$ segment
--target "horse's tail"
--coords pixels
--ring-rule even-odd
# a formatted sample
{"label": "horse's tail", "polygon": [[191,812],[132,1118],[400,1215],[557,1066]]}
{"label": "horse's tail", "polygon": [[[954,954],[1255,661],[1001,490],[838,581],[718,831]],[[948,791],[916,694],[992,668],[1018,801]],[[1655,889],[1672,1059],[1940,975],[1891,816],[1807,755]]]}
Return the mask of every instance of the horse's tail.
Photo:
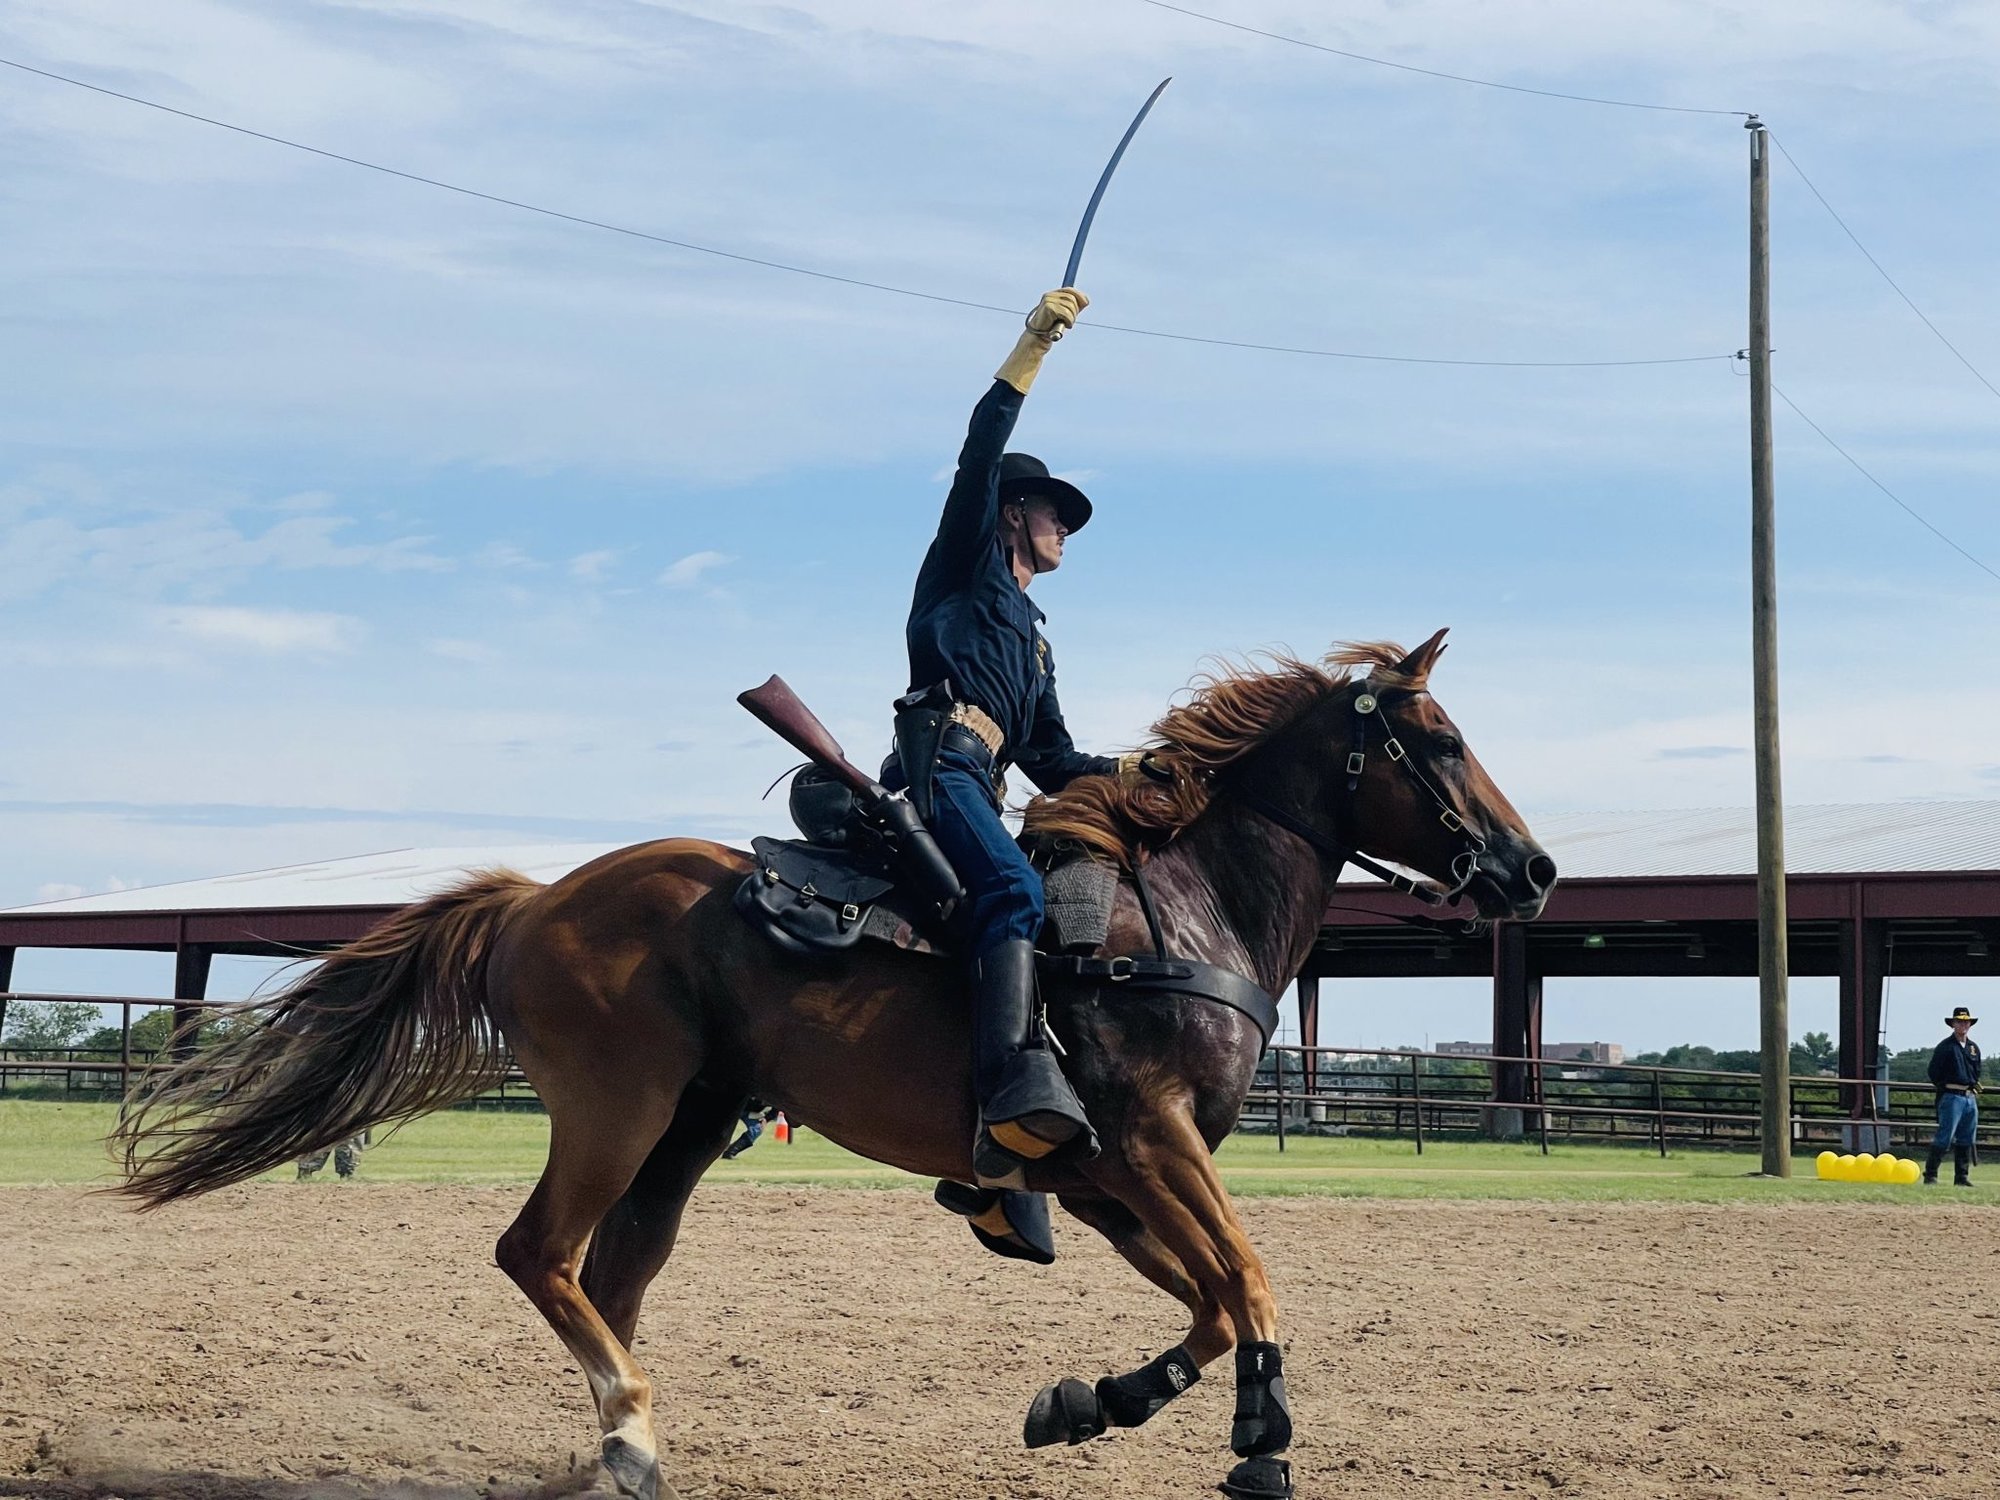
{"label": "horse's tail", "polygon": [[149,1083],[142,1099],[126,1111],[110,1138],[114,1153],[122,1156],[125,1179],[116,1189],[152,1207],[242,1181],[376,1125],[402,1122],[479,1092],[502,1076],[504,1048],[486,1000],[486,963],[504,919],[541,886],[510,870],[480,874],[400,912],[274,995],[231,1008],[226,1034]]}

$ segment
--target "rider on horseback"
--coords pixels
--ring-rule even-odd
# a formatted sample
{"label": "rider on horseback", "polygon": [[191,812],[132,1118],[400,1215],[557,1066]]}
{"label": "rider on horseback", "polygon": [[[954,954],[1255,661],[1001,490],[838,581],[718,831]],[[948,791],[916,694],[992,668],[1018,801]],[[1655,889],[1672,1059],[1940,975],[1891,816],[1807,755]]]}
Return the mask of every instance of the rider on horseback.
{"label": "rider on horseback", "polygon": [[1045,294],[973,415],[937,532],[919,572],[907,627],[912,693],[898,703],[898,759],[913,802],[963,881],[962,934],[974,988],[974,1085],[981,1109],[972,1162],[981,1187],[1022,1190],[1026,1165],[1068,1145],[1094,1155],[1097,1138],[1049,1047],[1036,1008],[1034,948],[1044,917],[1041,879],[1001,821],[1002,771],[1012,763],[1045,792],[1056,792],[1080,775],[1140,775],[1138,754],[1115,759],[1078,752],[1062,720],[1041,610],[1026,596],[1032,578],[1060,566],[1065,539],[1089,521],[1091,501],[1033,456],[1003,451],[1045,354],[1088,303],[1082,292],[1067,287]]}

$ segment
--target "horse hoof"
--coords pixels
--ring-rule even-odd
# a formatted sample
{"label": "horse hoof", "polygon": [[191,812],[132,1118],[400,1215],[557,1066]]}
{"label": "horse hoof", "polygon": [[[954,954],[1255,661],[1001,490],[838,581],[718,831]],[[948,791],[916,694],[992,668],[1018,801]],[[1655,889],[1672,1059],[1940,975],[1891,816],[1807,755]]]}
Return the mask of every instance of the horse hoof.
{"label": "horse hoof", "polygon": [[657,1457],[615,1432],[604,1439],[601,1454],[603,1467],[611,1476],[621,1494],[636,1500],[680,1500],[672,1487],[663,1481]]}
{"label": "horse hoof", "polygon": [[1109,1425],[1095,1391],[1079,1379],[1067,1378],[1057,1384],[1045,1387],[1033,1400],[1024,1423],[1023,1437],[1026,1447],[1037,1448],[1060,1442],[1077,1445],[1103,1433]]}
{"label": "horse hoof", "polygon": [[1293,1500],[1294,1490],[1289,1462],[1281,1458],[1265,1456],[1246,1459],[1235,1466],[1217,1488],[1237,1500]]}

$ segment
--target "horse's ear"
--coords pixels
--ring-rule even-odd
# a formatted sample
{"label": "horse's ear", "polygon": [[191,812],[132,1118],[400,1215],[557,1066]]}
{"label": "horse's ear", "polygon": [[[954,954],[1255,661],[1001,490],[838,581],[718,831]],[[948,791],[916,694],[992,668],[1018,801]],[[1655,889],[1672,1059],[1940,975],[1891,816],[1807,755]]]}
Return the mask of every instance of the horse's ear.
{"label": "horse's ear", "polygon": [[1450,627],[1440,629],[1408,655],[1394,670],[1399,674],[1407,677],[1421,687],[1445,648],[1445,637]]}

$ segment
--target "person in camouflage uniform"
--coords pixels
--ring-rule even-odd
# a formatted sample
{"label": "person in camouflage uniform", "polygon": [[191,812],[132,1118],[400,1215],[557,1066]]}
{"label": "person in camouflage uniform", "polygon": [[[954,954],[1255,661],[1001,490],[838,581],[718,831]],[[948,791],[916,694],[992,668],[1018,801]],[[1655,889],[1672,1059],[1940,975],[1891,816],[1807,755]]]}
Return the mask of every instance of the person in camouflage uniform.
{"label": "person in camouflage uniform", "polygon": [[307,1180],[324,1167],[331,1155],[338,1178],[351,1179],[356,1173],[361,1152],[371,1143],[369,1132],[364,1130],[330,1147],[302,1155],[297,1162],[297,1180]]}

